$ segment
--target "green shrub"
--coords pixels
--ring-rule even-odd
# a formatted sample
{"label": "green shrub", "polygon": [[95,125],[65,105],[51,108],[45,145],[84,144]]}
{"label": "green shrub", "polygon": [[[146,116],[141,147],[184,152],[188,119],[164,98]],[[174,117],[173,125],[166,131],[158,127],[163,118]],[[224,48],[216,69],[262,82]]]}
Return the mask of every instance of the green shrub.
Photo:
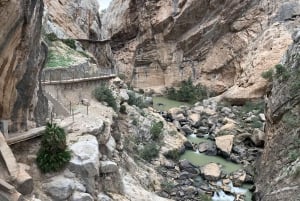
{"label": "green shrub", "polygon": [[126,75],[123,73],[119,73],[118,76],[121,80],[126,80]]}
{"label": "green shrub", "polygon": [[120,113],[125,114],[126,114],[126,106],[125,105],[121,105],[120,107],[120,111],[119,109]]}
{"label": "green shrub", "polygon": [[108,105],[108,106],[112,107],[116,112],[117,110],[117,104],[111,90],[106,86],[104,85],[102,86],[100,86],[96,88],[93,92],[94,95],[97,100],[101,102],[102,101],[106,102]]}
{"label": "green shrub", "polygon": [[167,88],[167,95],[169,99],[177,100],[180,101],[193,103],[199,101],[200,101],[208,97],[209,96],[209,92],[206,87],[205,87],[200,84],[194,86],[191,78],[190,78],[186,81],[182,81],[180,85],[178,90],[172,87],[171,88]]}
{"label": "green shrub", "polygon": [[47,67],[51,68],[58,67],[65,67],[69,66],[73,64],[73,62],[72,58],[68,55],[64,55],[60,54],[57,52],[53,50],[50,50],[47,56],[46,68]]}
{"label": "green shrub", "polygon": [[159,148],[153,141],[152,143],[146,144],[142,150],[141,150],[140,154],[141,158],[142,158],[147,161],[151,161],[154,158],[158,156],[159,152]]}
{"label": "green shrub", "polygon": [[264,101],[247,101],[242,107],[242,112],[246,113],[253,112],[255,109],[256,113],[256,114],[261,113],[264,111],[265,104]]}
{"label": "green shrub", "polygon": [[157,122],[154,122],[151,127],[150,129],[151,139],[155,141],[157,141],[161,139],[162,138],[162,134],[163,122],[161,121]]}
{"label": "green shrub", "polygon": [[269,69],[269,70],[262,73],[261,76],[265,79],[269,81],[272,81],[273,77],[273,69]]}
{"label": "green shrub", "polygon": [[297,160],[300,156],[300,152],[296,150],[294,150],[289,153],[289,158],[292,162]]}
{"label": "green shrub", "polygon": [[64,43],[71,48],[75,50],[76,48],[75,40],[73,39],[62,39],[63,44]]}
{"label": "green shrub", "polygon": [[260,118],[255,117],[257,118],[253,118],[251,123],[250,124],[251,127],[254,128],[262,128],[263,124],[259,119]]}
{"label": "green shrub", "polygon": [[147,107],[146,104],[145,104],[142,96],[137,96],[134,92],[132,93],[128,93],[129,97],[128,101],[127,101],[129,105],[134,105],[142,109],[143,108]]}
{"label": "green shrub", "polygon": [[46,34],[46,39],[50,41],[54,41],[58,40],[57,36],[55,35],[57,34],[51,33],[50,34]]}
{"label": "green shrub", "polygon": [[283,123],[287,125],[287,127],[291,128],[292,129],[298,127],[300,123],[300,117],[298,115],[294,114],[290,111],[286,113],[285,113],[282,118]]}
{"label": "green shrub", "polygon": [[283,65],[279,64],[278,63],[275,67],[276,71],[275,77],[278,79],[281,77],[283,81],[286,81],[290,76],[289,72],[287,70]]}
{"label": "green shrub", "polygon": [[66,140],[66,136],[64,130],[56,125],[57,124],[52,124],[48,123],[42,137],[41,147],[40,148],[37,155],[37,164],[41,171],[47,173],[45,172],[57,171],[61,169],[70,161],[71,157],[71,153],[67,149]]}
{"label": "green shrub", "polygon": [[166,158],[176,161],[178,161],[180,157],[180,154],[178,149],[172,149],[174,150],[170,150],[163,154]]}
{"label": "green shrub", "polygon": [[138,124],[138,120],[137,119],[133,119],[132,122],[133,125],[137,126]]}

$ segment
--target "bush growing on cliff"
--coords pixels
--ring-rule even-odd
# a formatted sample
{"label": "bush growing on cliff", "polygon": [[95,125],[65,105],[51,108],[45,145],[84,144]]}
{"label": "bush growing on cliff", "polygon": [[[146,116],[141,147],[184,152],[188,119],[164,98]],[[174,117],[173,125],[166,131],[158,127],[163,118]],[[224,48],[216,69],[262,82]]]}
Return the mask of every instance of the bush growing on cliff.
{"label": "bush growing on cliff", "polygon": [[76,50],[76,46],[75,41],[74,39],[62,39],[63,44],[64,43],[71,48],[75,50]]}
{"label": "bush growing on cliff", "polygon": [[152,140],[157,141],[161,139],[162,138],[162,134],[163,122],[161,121],[157,122],[154,122],[151,127],[150,130],[150,132]]}
{"label": "bush growing on cliff", "polygon": [[269,70],[262,73],[261,76],[268,81],[270,81],[270,83],[273,79],[273,69],[269,69]]}
{"label": "bush growing on cliff", "polygon": [[116,111],[117,111],[117,104],[111,90],[106,86],[104,85],[102,86],[100,86],[96,88],[93,92],[93,94],[97,100],[101,102],[103,101],[105,102]]}
{"label": "bush growing on cliff", "polygon": [[202,84],[194,85],[191,78],[190,78],[186,81],[182,81],[180,85],[178,90],[177,90],[173,87],[167,89],[167,94],[168,98],[180,101],[193,103],[199,101],[200,101],[208,97],[209,95],[207,88],[201,85]]}
{"label": "bush growing on cliff", "polygon": [[144,102],[143,97],[141,96],[136,95],[136,93],[134,92],[130,93],[128,93],[129,98],[127,102],[128,102],[129,105],[134,105],[142,109],[143,108],[147,107],[145,103]]}
{"label": "bush growing on cliff", "polygon": [[283,65],[279,64],[278,63],[275,67],[276,71],[275,76],[277,79],[282,78],[283,81],[286,81],[290,76],[289,72],[287,70]]}
{"label": "bush growing on cliff", "polygon": [[150,143],[146,144],[142,150],[141,150],[140,154],[141,158],[142,158],[147,161],[151,161],[154,158],[158,156],[159,152],[159,146],[157,146],[155,142]]}
{"label": "bush growing on cliff", "polygon": [[42,137],[41,147],[40,148],[37,155],[37,164],[41,171],[45,173],[53,171],[57,171],[61,169],[70,161],[71,157],[71,153],[67,149],[66,140],[66,136],[64,130],[55,124],[48,123],[46,127],[46,129]]}

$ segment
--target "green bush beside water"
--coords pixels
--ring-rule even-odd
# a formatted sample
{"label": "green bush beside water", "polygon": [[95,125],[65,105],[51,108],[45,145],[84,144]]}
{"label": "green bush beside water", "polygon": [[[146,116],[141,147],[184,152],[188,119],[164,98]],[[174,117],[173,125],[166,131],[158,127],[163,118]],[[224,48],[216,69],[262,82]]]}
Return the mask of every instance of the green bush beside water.
{"label": "green bush beside water", "polygon": [[167,97],[171,99],[185,102],[194,103],[202,100],[209,97],[209,93],[208,89],[200,84],[196,85],[194,85],[191,78],[190,78],[186,81],[182,81],[178,89],[173,88],[175,87],[167,88]]}

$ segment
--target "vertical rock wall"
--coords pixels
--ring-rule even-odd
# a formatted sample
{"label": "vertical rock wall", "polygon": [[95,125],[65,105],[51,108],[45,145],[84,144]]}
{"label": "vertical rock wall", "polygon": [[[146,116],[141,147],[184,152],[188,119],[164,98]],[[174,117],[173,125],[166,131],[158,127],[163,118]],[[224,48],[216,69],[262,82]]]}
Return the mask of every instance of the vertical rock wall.
{"label": "vertical rock wall", "polygon": [[289,49],[283,59],[282,62],[281,70],[277,70],[273,78],[272,88],[270,88],[266,98],[267,105],[266,112],[267,121],[266,128],[266,141],[265,148],[257,167],[258,176],[257,177],[256,200],[271,201],[278,201],[282,200],[295,201],[300,199],[300,59],[299,55],[300,49],[300,30],[294,34],[294,43]]}
{"label": "vertical rock wall", "polygon": [[169,86],[189,77],[193,78],[196,83],[202,83],[218,93],[223,93],[224,98],[234,102],[240,102],[261,97],[265,90],[267,82],[261,77],[261,73],[277,64],[291,42],[291,31],[297,24],[297,17],[299,13],[299,2],[292,0],[285,1],[281,0],[270,0],[254,1],[244,0],[240,1],[234,0],[216,0],[212,1],[200,0],[147,0],[143,1],[127,0],[113,0],[110,6],[101,18],[104,37],[113,39],[111,43],[117,67],[132,80],[133,85],[144,88],[156,86]]}
{"label": "vertical rock wall", "polygon": [[[33,1],[27,0],[9,0],[3,1],[0,1],[0,61],[0,119],[11,120],[10,132],[22,129],[27,129],[29,125],[28,123],[33,121],[39,117],[42,123],[44,118],[40,118],[40,113],[34,114],[34,110],[38,101],[37,97],[38,87],[38,75],[41,69],[45,55],[46,48],[41,46],[40,38],[43,12],[43,4],[42,0],[37,0]],[[43,97],[40,93],[39,97]]]}

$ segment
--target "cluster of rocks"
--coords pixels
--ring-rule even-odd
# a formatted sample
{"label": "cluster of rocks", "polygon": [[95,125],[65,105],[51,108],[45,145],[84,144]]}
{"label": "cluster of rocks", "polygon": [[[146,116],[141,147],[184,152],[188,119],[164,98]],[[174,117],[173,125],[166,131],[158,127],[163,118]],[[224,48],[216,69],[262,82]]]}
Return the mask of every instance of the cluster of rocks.
{"label": "cluster of rocks", "polygon": [[[261,152],[264,142],[264,133],[262,130],[265,119],[264,115],[258,110],[254,109],[250,110],[240,106],[222,106],[213,101],[203,101],[203,103],[197,103],[190,108],[185,106],[178,108],[173,108],[162,114],[165,119],[171,122],[188,137],[201,138],[207,138],[207,142],[194,143],[190,141],[184,142],[183,147],[180,151],[182,153],[186,150],[193,150],[208,155],[214,156],[218,155],[235,163],[243,164],[243,168],[236,172],[230,174],[226,174],[220,170],[220,165],[213,163],[208,164],[203,167],[196,167],[187,161],[181,161],[176,165],[164,164],[162,169],[162,174],[169,178],[172,184],[163,189],[161,195],[167,197],[171,197],[177,200],[186,199],[197,200],[203,193],[212,194],[220,189],[226,193],[233,194],[230,189],[234,186],[240,186],[244,183],[254,184],[254,172],[252,164]],[[235,194],[235,200],[242,200],[239,194]]]}
{"label": "cluster of rocks", "polygon": [[173,122],[177,129],[183,131],[186,136],[193,135],[200,138],[204,137],[211,140],[210,142],[204,142],[197,144],[190,142],[185,142],[185,148],[191,150],[197,150],[208,155],[219,155],[236,163],[249,164],[253,162],[261,151],[264,144],[264,133],[262,130],[265,119],[264,114],[257,110],[253,109],[253,111],[245,112],[243,111],[243,107],[235,106],[231,107],[219,106],[215,101],[205,101],[202,103],[197,103],[191,108],[184,106],[177,108],[172,108],[162,116],[168,121]]}
{"label": "cluster of rocks", "polygon": [[221,190],[235,197],[235,200],[244,200],[243,194],[235,191],[234,190],[233,186],[239,187],[243,184],[248,182],[252,182],[245,171],[241,170],[228,174],[222,171],[221,166],[215,163],[210,163],[201,167],[195,166],[186,160],[182,160],[176,164],[169,161],[164,162],[158,171],[167,179],[162,183],[162,189],[159,195],[167,198],[171,198],[175,200],[203,200],[204,197],[208,196],[212,196],[215,192],[219,192]]}

